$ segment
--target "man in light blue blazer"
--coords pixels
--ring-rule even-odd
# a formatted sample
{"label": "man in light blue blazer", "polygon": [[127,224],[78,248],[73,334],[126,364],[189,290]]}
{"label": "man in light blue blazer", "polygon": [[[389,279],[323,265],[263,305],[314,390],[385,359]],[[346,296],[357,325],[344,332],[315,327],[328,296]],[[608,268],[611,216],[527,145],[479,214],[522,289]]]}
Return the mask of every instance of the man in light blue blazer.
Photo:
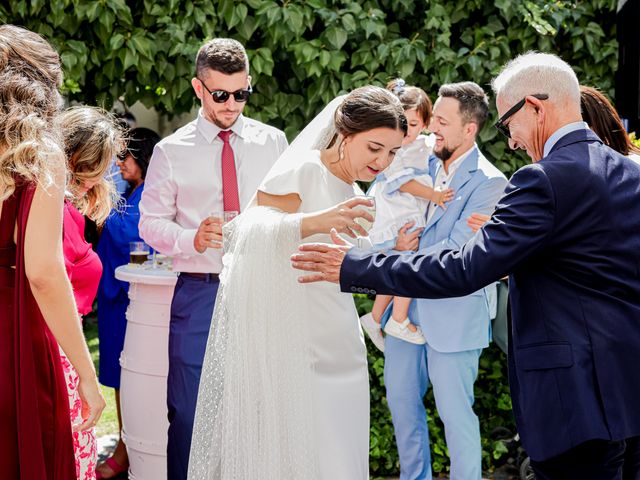
{"label": "man in light blue blazer", "polygon": [[[432,479],[428,431],[423,399],[429,385],[433,385],[437,409],[445,427],[445,434],[451,460],[451,480],[481,480],[481,445],[478,419],[473,410],[474,397],[473,386],[477,375],[480,353],[490,340],[489,320],[495,315],[495,283],[466,296],[448,299],[421,299],[413,301],[409,314],[410,321],[421,326],[427,345],[415,345],[388,335],[385,341],[385,380],[388,401],[392,415],[401,464],[401,480]],[[425,254],[459,248],[474,235],[465,220],[474,212],[491,214],[507,183],[505,176],[483,156],[474,141],[488,117],[488,100],[483,90],[475,83],[463,82],[441,86],[429,128],[436,138],[434,150],[436,157],[431,157],[429,168],[435,187],[454,189],[454,199],[443,209],[432,204],[427,215],[427,224],[420,240],[419,252]],[[400,188],[410,192],[410,184]]]}

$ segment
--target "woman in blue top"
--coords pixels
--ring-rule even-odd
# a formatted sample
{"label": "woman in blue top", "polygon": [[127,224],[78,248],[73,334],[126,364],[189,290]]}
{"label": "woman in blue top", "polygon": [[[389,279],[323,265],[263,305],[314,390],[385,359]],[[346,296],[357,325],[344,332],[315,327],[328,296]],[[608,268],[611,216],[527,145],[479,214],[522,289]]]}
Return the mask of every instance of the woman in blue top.
{"label": "woman in blue top", "polygon": [[[146,128],[136,128],[129,131],[127,148],[117,161],[123,178],[129,185],[123,196],[123,202],[113,209],[104,226],[97,249],[98,254],[103,265],[103,272],[97,294],[98,308],[99,351],[100,355],[99,380],[103,385],[114,388],[120,431],[122,427],[121,421],[119,389],[120,385],[120,372],[119,357],[123,348],[126,326],[125,312],[129,303],[128,294],[128,283],[115,279],[115,268],[129,262],[129,242],[141,241],[138,230],[139,215],[139,204],[144,186],[144,180],[149,162],[155,145],[161,139],[156,132]],[[97,479],[113,478],[128,468],[128,460],[125,446],[121,438],[112,457],[97,467]]]}

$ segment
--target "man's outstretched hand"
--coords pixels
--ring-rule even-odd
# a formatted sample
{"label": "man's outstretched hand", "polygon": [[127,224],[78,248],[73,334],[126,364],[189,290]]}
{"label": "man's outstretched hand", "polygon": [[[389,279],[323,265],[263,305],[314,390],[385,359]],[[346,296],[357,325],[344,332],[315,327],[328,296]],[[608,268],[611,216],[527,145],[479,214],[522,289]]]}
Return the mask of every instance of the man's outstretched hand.
{"label": "man's outstretched hand", "polygon": [[293,268],[315,273],[299,277],[298,281],[301,283],[309,283],[321,281],[327,281],[335,283],[339,283],[339,278],[341,266],[345,256],[348,251],[352,246],[340,237],[335,229],[331,229],[331,238],[334,244],[314,243],[304,244],[299,247],[300,253],[292,255],[291,259]]}

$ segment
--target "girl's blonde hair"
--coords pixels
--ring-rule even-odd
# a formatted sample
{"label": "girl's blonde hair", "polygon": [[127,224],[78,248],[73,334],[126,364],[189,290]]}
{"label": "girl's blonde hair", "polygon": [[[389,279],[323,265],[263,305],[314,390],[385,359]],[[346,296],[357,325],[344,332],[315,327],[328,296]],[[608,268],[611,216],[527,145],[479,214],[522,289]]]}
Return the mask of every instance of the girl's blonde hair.
{"label": "girl's blonde hair", "polygon": [[[68,189],[73,196],[73,202],[80,212],[99,224],[104,223],[117,200],[118,196],[112,181],[108,177],[109,170],[115,156],[121,152],[124,146],[123,132],[118,125],[115,118],[102,109],[82,106],[69,108],[59,115],[58,120],[59,127],[63,133],[65,155],[67,159],[69,176]],[[80,196],[78,192],[86,182],[98,182],[84,195]]]}
{"label": "girl's blonde hair", "polygon": [[55,156],[62,156],[59,137],[52,123],[62,104],[58,89],[62,83],[62,73],[58,55],[46,40],[35,33],[12,25],[1,25],[0,30],[0,202],[9,197],[15,190],[16,182],[24,181],[37,183],[47,187],[53,183],[53,171]]}

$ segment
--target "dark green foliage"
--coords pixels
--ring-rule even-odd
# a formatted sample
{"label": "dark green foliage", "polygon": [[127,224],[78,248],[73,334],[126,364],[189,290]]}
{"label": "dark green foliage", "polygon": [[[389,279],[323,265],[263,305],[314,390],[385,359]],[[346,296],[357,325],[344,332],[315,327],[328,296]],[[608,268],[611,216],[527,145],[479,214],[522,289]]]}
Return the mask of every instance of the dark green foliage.
{"label": "dark green foliage", "polygon": [[[126,0],[10,0],[0,5],[0,21],[18,24],[42,33],[60,51],[66,74],[65,89],[71,99],[109,107],[116,98],[130,105],[139,100],[171,115],[189,111],[196,102],[190,86],[195,54],[203,40],[216,36],[232,36],[247,45],[256,93],[250,100],[250,115],[284,129],[290,138],[336,94],[369,83],[382,85],[397,75],[425,89],[434,99],[439,84],[472,79],[488,90],[490,80],[510,57],[531,49],[558,53],[575,67],[581,82],[600,87],[611,96],[618,53],[614,27],[616,0],[296,0]],[[506,143],[489,126],[480,135],[483,148],[503,172],[510,173],[525,161],[521,154],[505,154]]]}

